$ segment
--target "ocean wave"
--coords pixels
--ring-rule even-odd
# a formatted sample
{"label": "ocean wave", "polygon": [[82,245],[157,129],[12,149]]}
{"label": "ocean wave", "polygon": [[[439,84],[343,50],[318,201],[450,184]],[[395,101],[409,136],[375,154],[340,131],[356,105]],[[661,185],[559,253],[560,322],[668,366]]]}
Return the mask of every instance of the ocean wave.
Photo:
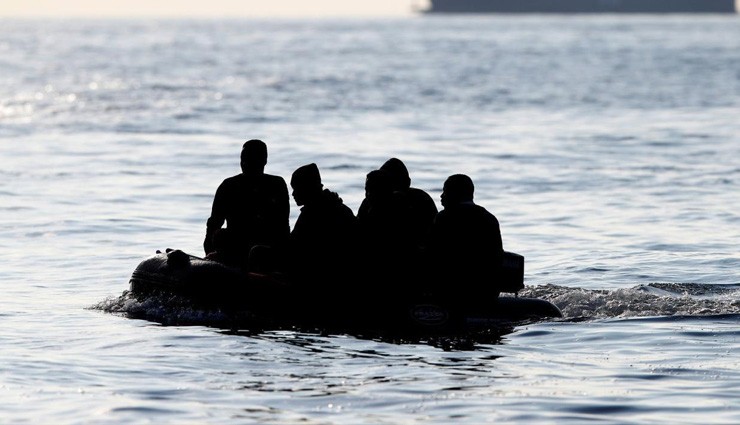
{"label": "ocean wave", "polygon": [[740,284],[718,285],[695,283],[652,283],[624,289],[601,290],[578,288],[553,285],[544,285],[526,288],[519,294],[522,296],[546,299],[560,308],[566,320],[581,319],[599,319],[656,316],[702,316],[732,314],[740,314]]}

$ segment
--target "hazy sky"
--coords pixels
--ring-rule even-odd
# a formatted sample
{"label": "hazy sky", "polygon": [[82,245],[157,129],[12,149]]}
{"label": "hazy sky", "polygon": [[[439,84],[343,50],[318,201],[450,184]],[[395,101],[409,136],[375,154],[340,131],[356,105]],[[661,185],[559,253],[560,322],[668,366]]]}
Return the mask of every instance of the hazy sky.
{"label": "hazy sky", "polygon": [[0,16],[56,16],[60,17],[75,16],[103,16],[107,17],[148,16],[198,16],[202,17],[271,16],[311,16],[315,17],[354,16],[399,16],[410,15],[414,7],[426,7],[428,0],[0,0]]}

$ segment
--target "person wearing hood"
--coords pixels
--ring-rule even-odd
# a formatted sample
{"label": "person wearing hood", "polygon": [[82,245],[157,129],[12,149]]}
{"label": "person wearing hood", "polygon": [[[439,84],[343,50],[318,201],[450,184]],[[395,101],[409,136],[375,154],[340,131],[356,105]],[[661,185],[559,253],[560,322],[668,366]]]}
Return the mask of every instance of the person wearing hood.
{"label": "person wearing hood", "polygon": [[[411,243],[419,249],[424,248],[427,244],[430,230],[438,210],[433,198],[425,191],[419,188],[411,186],[411,180],[407,167],[399,158],[391,157],[380,168],[388,177],[392,191],[396,193],[396,197],[400,196],[405,198],[403,202],[409,209],[400,218],[406,220],[409,226],[407,233]],[[368,213],[372,203],[370,199],[366,196],[359,207],[357,216],[361,222]]]}
{"label": "person wearing hood", "polygon": [[335,285],[344,280],[352,280],[347,274],[353,270],[353,259],[356,254],[354,249],[357,230],[357,219],[353,212],[337,193],[323,187],[319,170],[315,162],[300,167],[294,171],[290,183],[294,200],[301,209],[290,234],[288,258],[288,272],[303,282],[310,281],[327,289],[335,290]]}
{"label": "person wearing hood", "polygon": [[370,286],[377,289],[376,294],[382,298],[403,300],[414,285],[414,275],[420,266],[421,254],[416,235],[412,233],[416,224],[410,215],[411,209],[406,195],[393,189],[391,174],[382,168],[370,172],[366,175],[365,190],[362,212],[358,216],[360,259],[363,271],[362,276]]}

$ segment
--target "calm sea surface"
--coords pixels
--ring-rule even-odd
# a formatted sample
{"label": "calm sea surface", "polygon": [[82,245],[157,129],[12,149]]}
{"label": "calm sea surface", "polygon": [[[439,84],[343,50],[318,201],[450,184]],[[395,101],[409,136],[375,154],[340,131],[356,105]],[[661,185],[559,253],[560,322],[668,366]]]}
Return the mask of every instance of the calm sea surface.
{"label": "calm sea surface", "polygon": [[[740,18],[733,16],[524,16],[520,17],[433,17],[332,21],[0,21],[0,424],[435,424],[468,423],[740,424]],[[269,144],[268,172],[287,177],[300,165],[316,161],[326,184],[356,211],[364,194],[364,175],[394,155],[407,163],[414,185],[428,190],[438,202],[443,180],[452,173],[468,173],[476,182],[476,200],[500,218],[505,249],[526,256],[525,295],[548,299],[563,309],[565,319],[521,325],[495,338],[471,339],[463,343],[431,341],[388,341],[290,331],[254,332],[216,328],[199,310],[150,311],[164,319],[185,316],[196,324],[172,327],[133,316],[153,307],[128,299],[128,279],[139,261],[167,246],[199,254],[213,194],[222,179],[237,173],[240,145],[249,138],[261,138]]]}

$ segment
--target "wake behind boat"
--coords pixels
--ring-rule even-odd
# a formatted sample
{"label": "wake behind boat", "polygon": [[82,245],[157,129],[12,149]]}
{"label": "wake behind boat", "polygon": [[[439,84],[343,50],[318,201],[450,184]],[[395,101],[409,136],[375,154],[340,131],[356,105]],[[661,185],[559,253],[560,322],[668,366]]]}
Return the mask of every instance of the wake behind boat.
{"label": "wake behind boat", "polygon": [[231,317],[238,327],[282,328],[286,327],[319,328],[353,332],[363,331],[423,334],[441,332],[460,332],[552,318],[562,317],[560,310],[550,302],[541,299],[518,297],[516,293],[523,288],[524,257],[516,253],[506,252],[504,262],[503,281],[498,289],[513,296],[500,296],[481,305],[475,294],[470,294],[470,298],[478,307],[453,307],[440,295],[419,292],[404,296],[374,295],[360,292],[361,286],[354,286],[344,294],[316,292],[311,282],[292,282],[279,273],[262,273],[248,272],[176,250],[169,250],[147,257],[136,267],[130,279],[130,293],[138,299],[162,295],[175,296],[194,306],[218,310]]}

